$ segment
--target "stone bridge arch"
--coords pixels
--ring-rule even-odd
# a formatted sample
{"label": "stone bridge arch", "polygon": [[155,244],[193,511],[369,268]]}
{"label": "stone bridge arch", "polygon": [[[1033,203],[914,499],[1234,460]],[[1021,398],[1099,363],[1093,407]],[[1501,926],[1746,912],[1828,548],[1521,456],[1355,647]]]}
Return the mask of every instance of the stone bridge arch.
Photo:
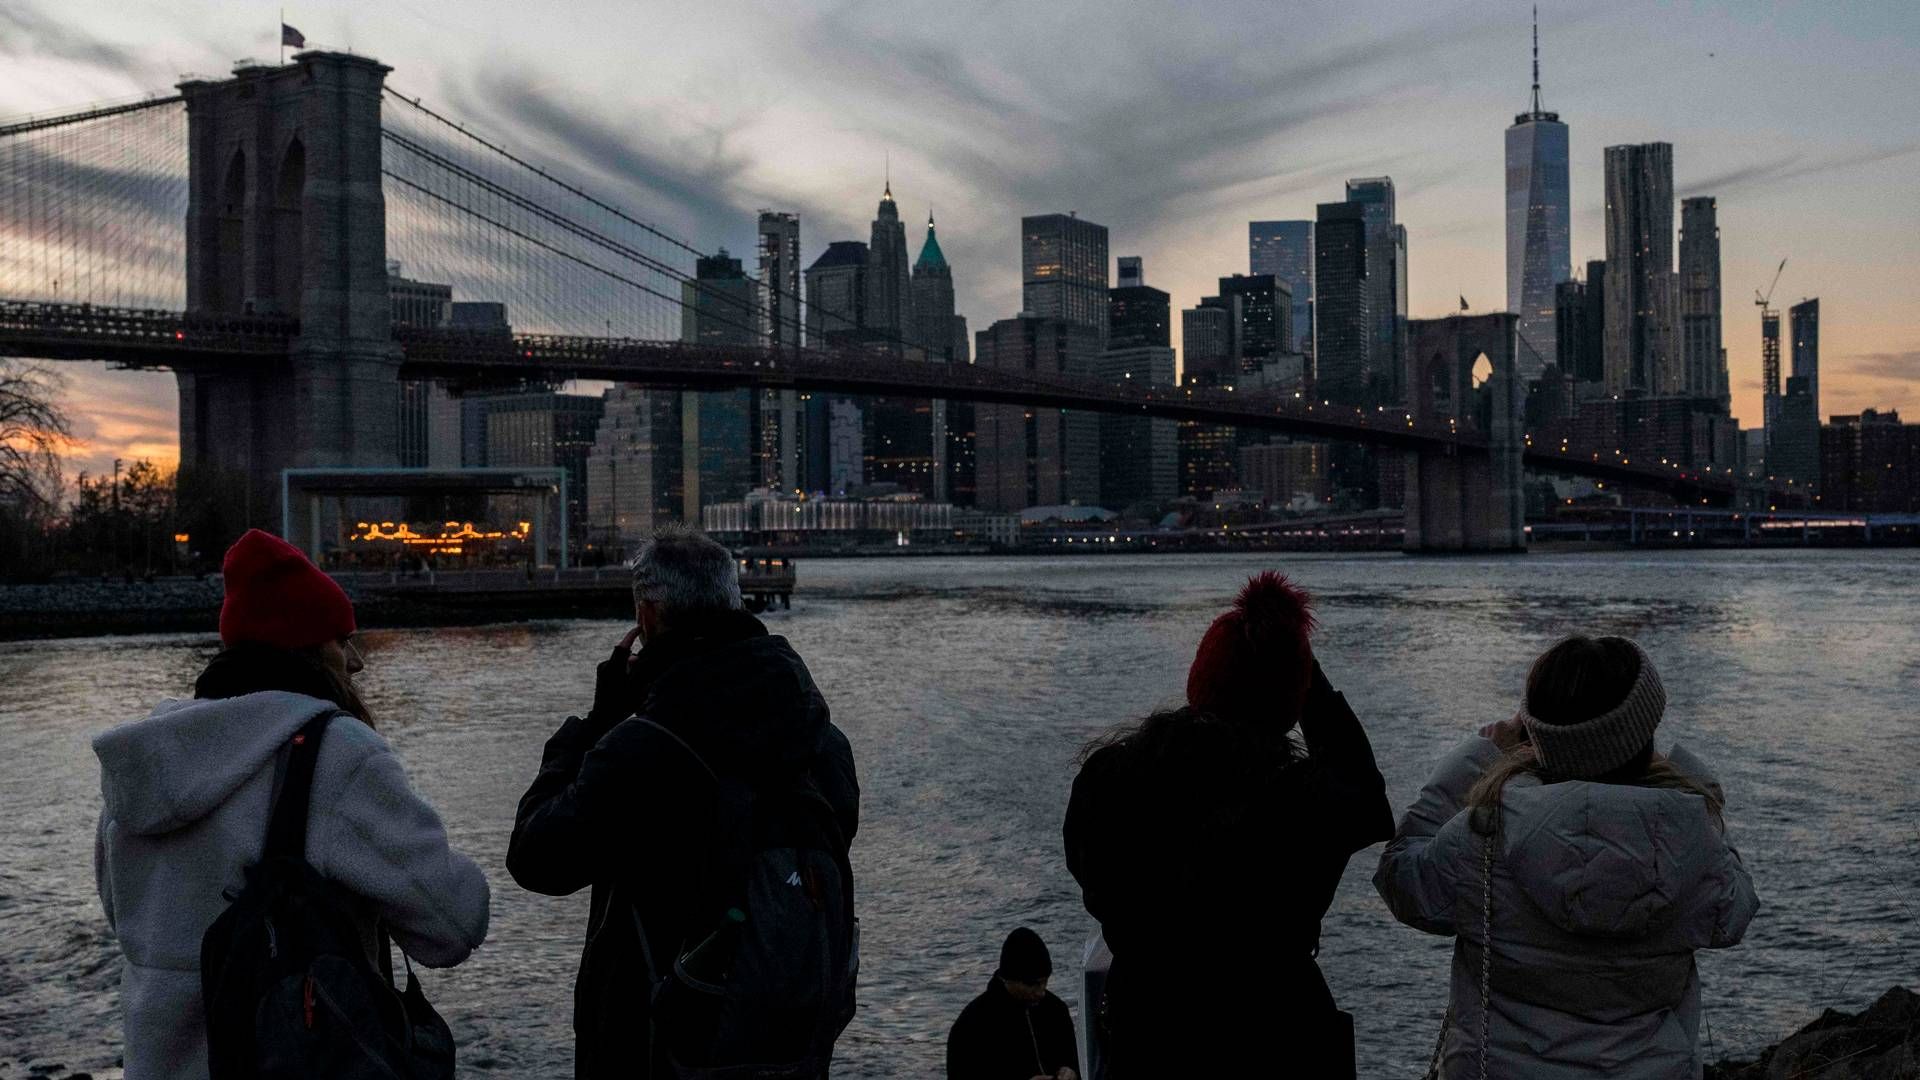
{"label": "stone bridge arch", "polygon": [[1454,423],[1460,430],[1484,433],[1490,449],[1486,456],[1408,451],[1406,466],[1406,551],[1520,551],[1526,546],[1521,462],[1525,447],[1522,383],[1516,365],[1516,315],[1497,313],[1409,321],[1407,407],[1417,422]]}

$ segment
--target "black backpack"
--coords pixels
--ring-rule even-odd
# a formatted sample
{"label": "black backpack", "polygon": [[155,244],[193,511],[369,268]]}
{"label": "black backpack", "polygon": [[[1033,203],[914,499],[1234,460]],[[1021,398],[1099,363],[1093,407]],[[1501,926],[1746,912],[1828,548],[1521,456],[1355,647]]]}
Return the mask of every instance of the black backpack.
{"label": "black backpack", "polygon": [[848,846],[830,804],[806,774],[774,787],[756,787],[739,778],[719,776],[678,734],[641,718],[685,750],[717,784],[720,815],[716,846],[693,893],[705,914],[666,965],[658,964],[637,910],[628,904],[652,985],[652,1050],[663,1075],[679,1080],[819,1080],[826,1075],[835,1040],[853,1018],[859,951]]}
{"label": "black backpack", "polygon": [[[345,892],[318,874],[303,858],[315,761],[328,722],[342,713],[328,713],[309,722],[293,737],[261,860],[245,869],[246,884],[202,937],[201,969],[210,1080],[451,1080],[455,1073],[451,1032],[425,999],[409,965],[405,993],[397,993],[368,957]],[[390,945],[382,929],[378,944],[383,960]]]}

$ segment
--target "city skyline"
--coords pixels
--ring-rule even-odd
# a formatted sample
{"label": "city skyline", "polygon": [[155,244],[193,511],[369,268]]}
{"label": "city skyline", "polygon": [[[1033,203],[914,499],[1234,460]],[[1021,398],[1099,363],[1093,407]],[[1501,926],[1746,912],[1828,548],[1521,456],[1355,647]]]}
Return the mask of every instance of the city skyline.
{"label": "city skyline", "polygon": [[[287,12],[314,44],[351,46],[396,67],[393,81],[710,247],[749,252],[759,207],[799,212],[806,266],[832,241],[862,238],[889,151],[903,220],[937,207],[962,313],[982,328],[1020,309],[1019,218],[1072,210],[1111,229],[1113,250],[1145,255],[1176,308],[1192,307],[1224,275],[1245,271],[1248,221],[1309,218],[1353,177],[1391,175],[1410,240],[1409,314],[1444,315],[1463,294],[1479,312],[1504,306],[1502,132],[1528,100],[1528,9],[1404,13],[1381,8],[1278,14],[1264,7],[1228,17],[1086,19],[1081,9],[1001,10],[998,20],[927,10],[879,26],[852,4],[804,14],[759,8],[708,12],[697,22],[664,10],[602,4],[538,24],[486,18],[480,4],[447,23],[417,11],[374,12],[322,5]],[[1722,240],[1723,314],[1735,412],[1747,427],[1759,425],[1759,318],[1749,301],[1782,255],[1791,260],[1776,303],[1821,295],[1828,310],[1821,414],[1920,406],[1920,323],[1909,283],[1918,273],[1910,208],[1920,201],[1911,166],[1920,141],[1902,103],[1912,100],[1920,18],[1873,10],[1680,12],[1649,6],[1571,18],[1550,6],[1541,13],[1541,55],[1552,107],[1570,122],[1574,265],[1601,256],[1601,156],[1606,145],[1663,141],[1674,144],[1674,196],[1716,196]],[[182,70],[222,71],[240,55],[272,56],[272,13],[236,4],[184,12],[77,5],[16,7],[0,15],[0,48],[14,76],[0,93],[0,113],[54,110],[169,87]],[[171,379],[67,367],[86,447],[71,467],[102,470],[114,456],[171,459],[176,447]],[[1046,42],[1072,31],[1113,61],[1060,72]],[[719,64],[733,74],[689,88],[685,73]],[[777,41],[795,45],[793,60],[772,64]],[[1210,73],[1189,62],[1203,52],[1224,62]],[[625,39],[619,61],[597,42]]]}

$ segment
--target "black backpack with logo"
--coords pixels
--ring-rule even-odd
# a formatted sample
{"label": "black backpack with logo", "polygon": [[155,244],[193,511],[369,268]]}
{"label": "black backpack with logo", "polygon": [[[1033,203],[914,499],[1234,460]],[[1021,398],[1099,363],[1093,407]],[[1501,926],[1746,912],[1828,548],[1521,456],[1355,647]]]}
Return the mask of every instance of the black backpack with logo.
{"label": "black backpack with logo", "polygon": [[655,956],[637,910],[629,907],[652,983],[652,1048],[663,1075],[679,1080],[818,1080],[826,1075],[835,1040],[852,1019],[860,949],[847,844],[830,804],[806,774],[770,788],[718,775],[695,750],[666,727],[641,719],[684,749],[717,784],[720,815],[716,845],[694,893],[710,918],[679,944],[674,957]]}
{"label": "black backpack with logo", "polygon": [[[245,885],[202,937],[201,968],[210,1080],[452,1080],[455,1051],[449,1029],[427,1002],[409,966],[406,990],[399,994],[368,956],[347,896],[304,861],[304,845],[314,769],[327,723],[340,713],[328,713],[309,722],[291,739],[282,788],[273,810],[261,860],[245,869]],[[389,944],[383,930],[378,945],[385,954]]]}

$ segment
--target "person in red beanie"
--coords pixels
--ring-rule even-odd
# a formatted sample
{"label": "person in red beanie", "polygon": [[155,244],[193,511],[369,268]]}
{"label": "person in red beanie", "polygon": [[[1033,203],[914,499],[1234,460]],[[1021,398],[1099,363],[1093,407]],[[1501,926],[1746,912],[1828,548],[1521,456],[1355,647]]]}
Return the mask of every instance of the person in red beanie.
{"label": "person in red beanie", "polygon": [[1111,1077],[1234,1076],[1333,1078],[1354,1076],[1352,1018],[1337,1008],[1317,965],[1320,926],[1349,857],[1394,833],[1391,811],[1369,741],[1343,695],[1332,689],[1310,646],[1315,623],[1308,594],[1276,572],[1257,574],[1204,634],[1189,672],[1186,707],[1155,714],[1095,741],[1083,755],[1063,827],[1067,862],[1114,958],[1090,1024]]}
{"label": "person in red beanie", "polygon": [[486,937],[491,893],[476,863],[452,850],[440,817],[414,790],[351,682],[363,664],[352,639],[356,626],[351,602],[337,584],[285,541],[256,530],[247,533],[226,553],[220,631],[223,648],[197,678],[193,700],[164,700],[147,716],[95,736],[105,806],[98,828],[95,867],[100,899],[121,951],[126,1076],[191,1080],[209,1075],[209,1044],[201,967],[203,937],[247,883],[248,867],[260,861],[293,743],[316,738],[302,858],[314,871],[348,895],[361,942],[377,968],[389,934],[408,956],[428,966],[445,967],[463,962]]}

